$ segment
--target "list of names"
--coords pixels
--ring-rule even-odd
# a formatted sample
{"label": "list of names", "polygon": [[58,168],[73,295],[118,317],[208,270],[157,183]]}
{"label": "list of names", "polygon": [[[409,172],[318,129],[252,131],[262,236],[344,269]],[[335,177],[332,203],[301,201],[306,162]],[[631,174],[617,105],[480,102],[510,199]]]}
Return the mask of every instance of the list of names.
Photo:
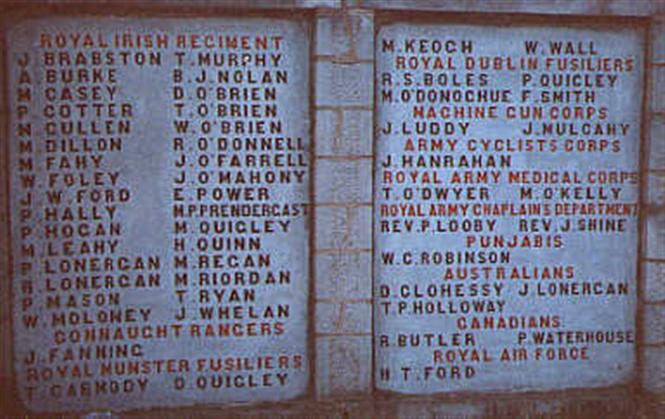
{"label": "list of names", "polygon": [[19,394],[30,410],[45,411],[140,407],[284,399],[302,395],[308,381],[307,326],[309,145],[307,27],[291,20],[235,19],[105,19],[101,25],[98,20],[61,18],[20,22],[10,30],[8,55],[11,114],[11,205],[15,334],[15,361]]}
{"label": "list of names", "polygon": [[376,383],[379,389],[410,393],[487,390],[536,390],[614,385],[629,379],[634,361],[639,148],[642,65],[640,38],[636,32],[624,29],[600,30],[554,27],[550,28],[393,24],[381,28],[376,39],[376,142],[374,230]]}

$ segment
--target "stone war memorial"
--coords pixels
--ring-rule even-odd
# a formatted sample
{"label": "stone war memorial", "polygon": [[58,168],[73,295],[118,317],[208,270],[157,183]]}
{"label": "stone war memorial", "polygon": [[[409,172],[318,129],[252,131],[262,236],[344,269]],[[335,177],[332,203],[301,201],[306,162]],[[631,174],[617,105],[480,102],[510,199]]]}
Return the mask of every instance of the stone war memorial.
{"label": "stone war memorial", "polygon": [[405,417],[663,417],[665,413],[665,3],[654,0],[507,1],[313,0],[82,2],[61,1],[7,2],[0,5],[1,61],[0,242],[1,304],[0,412],[7,417]]}

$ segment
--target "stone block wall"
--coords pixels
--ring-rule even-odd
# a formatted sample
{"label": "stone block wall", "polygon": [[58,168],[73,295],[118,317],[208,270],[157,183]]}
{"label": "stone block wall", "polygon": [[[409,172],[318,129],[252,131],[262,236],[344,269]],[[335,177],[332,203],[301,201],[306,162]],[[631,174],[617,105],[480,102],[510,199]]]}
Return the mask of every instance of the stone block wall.
{"label": "stone block wall", "polygon": [[362,397],[371,392],[372,358],[372,292],[371,279],[372,218],[372,130],[374,70],[373,63],[373,16],[368,11],[337,9],[318,11],[315,16],[316,34],[313,62],[315,86],[314,114],[316,118],[314,140],[316,150],[314,166],[315,244],[315,266],[316,382],[317,398]]}
{"label": "stone block wall", "polygon": [[[193,413],[213,416],[231,414],[272,417],[275,413],[286,416],[383,417],[505,417],[517,415],[584,416],[601,412],[611,415],[654,417],[665,414],[665,388],[665,3],[660,1],[594,0],[549,2],[494,0],[484,2],[459,0],[272,0],[233,1],[196,0],[183,7],[167,1],[141,2],[141,14],[176,13],[183,8],[192,13],[210,16],[230,9],[259,15],[270,10],[291,10],[307,14],[312,26],[311,72],[312,158],[311,196],[313,207],[311,247],[312,305],[310,312],[312,383],[313,389],[300,400],[257,406],[211,406],[199,408],[126,412],[129,416],[157,415],[174,416]],[[645,90],[650,93],[644,107],[643,124],[642,198],[638,324],[639,329],[637,380],[631,386],[597,390],[535,394],[471,394],[458,396],[418,396],[390,397],[373,392],[373,293],[372,289],[374,138],[374,69],[375,21],[383,15],[406,16],[410,12],[439,13],[449,21],[463,21],[465,15],[500,14],[505,23],[512,14],[541,16],[545,23],[551,14],[558,18],[626,18],[648,29]],[[8,252],[0,250],[0,292],[3,302],[0,313],[2,355],[0,359],[2,411],[23,412],[16,402],[11,358],[10,263]],[[9,248],[7,178],[7,99],[0,106],[3,128],[0,156],[0,242],[2,250]],[[61,13],[90,9],[101,16],[114,8],[133,10],[131,2],[106,0],[103,11],[87,2],[54,1],[39,4],[46,14],[53,8]],[[29,13],[24,2],[0,5],[0,12]],[[2,97],[6,97],[7,76],[3,70]]]}
{"label": "stone block wall", "polygon": [[665,317],[665,249],[665,168],[665,140],[665,16],[658,14],[652,17],[649,40],[650,46],[649,75],[646,85],[650,93],[649,103],[646,107],[645,123],[648,149],[645,153],[645,160],[642,186],[645,194],[644,211],[646,231],[642,262],[643,288],[643,358],[642,363],[644,388],[652,392],[661,394],[665,392],[665,326],[662,321]]}

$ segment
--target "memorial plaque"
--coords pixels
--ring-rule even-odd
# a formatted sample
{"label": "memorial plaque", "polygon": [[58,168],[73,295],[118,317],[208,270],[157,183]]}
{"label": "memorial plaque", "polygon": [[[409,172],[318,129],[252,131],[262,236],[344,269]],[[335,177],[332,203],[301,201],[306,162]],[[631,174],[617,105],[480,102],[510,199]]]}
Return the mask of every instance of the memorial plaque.
{"label": "memorial plaque", "polygon": [[11,223],[14,297],[15,365],[19,395],[31,411],[113,409],[285,399],[304,394],[309,374],[307,349],[309,129],[308,90],[308,28],[304,22],[278,18],[196,18],[178,19],[64,17],[21,21],[9,28],[7,58],[10,92]]}
{"label": "memorial plaque", "polygon": [[376,42],[377,53],[375,212],[376,380],[378,389],[407,393],[490,390],[505,391],[607,386],[628,382],[634,370],[635,346],[638,174],[643,55],[642,33],[630,28],[555,27],[447,25],[395,23],[380,28]]}

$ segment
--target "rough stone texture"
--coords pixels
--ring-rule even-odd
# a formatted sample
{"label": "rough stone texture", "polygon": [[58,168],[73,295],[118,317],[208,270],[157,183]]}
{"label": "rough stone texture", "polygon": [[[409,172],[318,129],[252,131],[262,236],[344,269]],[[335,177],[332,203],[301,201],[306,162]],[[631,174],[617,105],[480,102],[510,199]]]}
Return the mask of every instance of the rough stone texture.
{"label": "rough stone texture", "polygon": [[[524,398],[517,398],[513,395],[490,395],[475,403],[468,400],[450,399],[439,399],[417,400],[409,399],[375,400],[369,399],[362,393],[343,394],[339,397],[319,400],[310,400],[281,405],[278,410],[269,405],[247,410],[236,406],[227,408],[203,407],[193,410],[149,411],[149,417],[178,418],[185,416],[208,417],[235,417],[272,418],[276,417],[291,418],[352,418],[397,417],[396,412],[403,412],[406,417],[441,418],[457,418],[461,419],[482,418],[538,417],[549,418],[592,418],[599,417],[622,418],[650,418],[663,417],[664,406],[654,399],[645,397],[635,401],[630,399],[625,391],[604,392],[594,397],[575,394],[554,398],[550,395],[534,395]],[[109,412],[96,412],[91,418],[113,418],[118,417]],[[148,412],[137,412],[122,417],[144,418]]]}
{"label": "rough stone texture", "polygon": [[354,110],[342,110],[341,132],[341,136],[343,140],[354,144],[354,154],[357,153],[358,155],[367,156],[372,154],[372,145],[373,141],[372,128],[372,121],[373,113],[370,111],[354,109]]}
{"label": "rough stone texture", "polygon": [[317,162],[317,168],[315,176],[315,200],[317,204],[360,203],[370,204],[372,195],[372,178],[371,173],[372,163],[371,159],[345,160],[339,160],[319,159]]}
{"label": "rough stone texture", "polygon": [[643,372],[643,378],[644,388],[648,391],[656,393],[660,393],[665,392],[665,362],[662,361],[665,359],[665,346],[655,346],[651,347],[643,347],[644,364],[647,366]]}
{"label": "rough stone texture", "polygon": [[546,395],[536,395],[526,398],[520,398],[513,395],[488,395],[480,402],[473,402],[469,400],[461,400],[457,397],[448,399],[415,400],[411,399],[377,402],[375,410],[377,417],[389,417],[456,418],[510,418],[514,417],[571,418],[610,417],[614,418],[629,417],[635,417],[639,406],[621,391],[603,393],[593,396],[578,393],[568,395],[564,397],[553,397]]}
{"label": "rough stone texture", "polygon": [[620,390],[603,393],[585,395],[582,391],[577,394],[566,397],[541,397],[532,399],[518,398],[513,397],[509,400],[488,401],[484,417],[536,417],[559,418],[622,417],[632,417],[638,407],[633,399],[628,397]]}
{"label": "rough stone texture", "polygon": [[316,136],[318,140],[316,143],[316,156],[370,156],[372,148],[372,112],[369,110],[318,110],[316,116]]}
{"label": "rough stone texture", "polygon": [[371,237],[367,233],[371,228],[371,208],[368,206],[360,207],[320,207],[316,209],[316,251],[325,250],[334,251],[354,249],[368,249],[371,244]]}
{"label": "rough stone texture", "polygon": [[[371,13],[345,10],[319,13],[316,18],[315,65],[316,95],[314,102],[318,106],[315,136],[317,161],[315,178],[316,228],[316,248],[327,250],[316,255],[316,295],[318,299],[315,310],[317,375],[315,379],[317,398],[338,397],[362,394],[370,391],[372,309],[371,302],[371,259],[368,251],[371,241],[372,160],[371,156],[372,132],[373,64],[366,62],[373,58],[373,21]],[[331,338],[324,334],[335,334]]]}
{"label": "rough stone texture", "polygon": [[317,41],[316,54],[323,56],[330,56],[349,59],[350,60],[369,60],[373,59],[373,19],[372,15],[365,12],[352,12],[348,13],[334,13],[330,15],[320,16],[317,20]]}
{"label": "rough stone texture", "polygon": [[579,1],[557,0],[517,0],[513,1],[503,0],[469,1],[463,0],[363,0],[363,7],[379,9],[431,10],[457,12],[509,12],[555,14],[596,14],[600,12],[600,1],[589,0]]}
{"label": "rough stone texture", "polygon": [[[151,7],[159,8],[185,5],[190,8],[208,8],[213,7],[217,8],[268,9],[289,9],[300,8],[304,9],[321,8],[340,8],[342,4],[342,0],[246,0],[242,1],[234,0],[187,0],[187,2],[180,2],[176,0],[145,0],[140,2],[143,5],[148,5]],[[28,1],[23,0],[10,0],[6,3],[24,4],[29,3],[33,5],[42,4],[57,4],[96,5],[103,4],[108,7],[135,6],[137,2],[129,0],[30,0]]]}
{"label": "rough stone texture", "polygon": [[[11,352],[7,350],[3,350],[2,355],[0,359],[0,388],[4,388],[4,384],[9,383],[12,375],[11,370]],[[0,327],[2,330],[2,337],[3,341],[11,341],[10,330],[11,332],[11,315],[12,314],[8,315],[4,312],[0,321]]]}
{"label": "rough stone texture", "polygon": [[[7,185],[8,168],[9,162],[7,161],[9,146],[6,135],[0,135],[0,300],[4,302],[0,306],[0,411],[6,416],[16,413],[16,415],[25,413],[22,408],[16,405],[18,398],[16,392],[15,379],[12,369],[13,342],[12,331],[12,316],[11,305],[12,297],[10,271],[11,264],[9,251],[10,247],[9,228],[9,203]],[[8,101],[4,99],[8,93],[5,89],[6,83],[0,82],[0,126],[2,130],[7,126],[9,119]],[[6,46],[6,42],[4,30],[5,20],[2,16],[4,6],[0,5],[0,45]],[[4,80],[5,58],[6,54],[0,54],[0,80]]]}
{"label": "rough stone texture", "polygon": [[326,106],[371,106],[373,93],[373,65],[369,63],[337,63],[325,61],[318,61],[316,64],[315,76],[316,84],[316,96],[315,103],[317,107]]}
{"label": "rough stone texture", "polygon": [[650,102],[652,111],[663,113],[665,110],[665,66],[651,66],[651,95]]}
{"label": "rough stone texture", "polygon": [[[643,407],[647,403],[636,402],[627,396],[625,391],[616,390],[600,392],[594,396],[578,392],[564,396],[553,397],[547,394],[528,397],[519,397],[514,394],[488,394],[480,400],[462,399],[455,397],[440,399],[414,399],[390,400],[388,395],[385,401],[377,401],[375,409],[376,417],[441,418],[510,418],[523,417],[546,418],[575,418],[608,417],[616,418],[631,417],[637,417],[637,411],[647,411]],[[655,417],[646,413],[643,417]]]}
{"label": "rough stone texture", "polygon": [[[319,337],[317,341],[317,363],[316,367],[317,379],[317,397],[322,398],[361,397],[370,392],[371,362],[371,336],[341,336]],[[366,417],[367,411],[354,413],[353,417]]]}
{"label": "rough stone texture", "polygon": [[423,401],[419,402],[413,401],[405,401],[401,403],[389,403],[379,404],[377,410],[378,416],[383,417],[429,418],[478,418],[483,417],[485,408],[482,404],[475,403],[451,402],[443,402]]}
{"label": "rough stone texture", "polygon": [[665,173],[649,173],[647,178],[648,188],[648,204],[652,210],[661,211],[665,210]]}
{"label": "rough stone texture", "polygon": [[644,336],[646,344],[665,344],[665,304],[644,304]]}
{"label": "rough stone texture", "polygon": [[[665,23],[662,18],[653,20],[650,33],[651,51],[651,87],[650,108],[653,112],[649,116],[649,143],[648,170],[665,171],[665,126],[663,117],[665,110],[665,66],[661,65],[665,60]],[[656,174],[650,173],[647,180],[647,202],[648,206],[646,224],[646,246],[645,255],[650,258],[665,258],[665,219],[663,206],[665,202],[665,178],[662,171]],[[665,347],[642,347],[644,371],[642,373],[642,384],[649,392],[659,392],[662,398],[665,389]],[[665,300],[665,264],[658,262],[646,262],[644,266],[644,300],[648,302],[661,302]],[[662,343],[665,338],[665,311],[662,305],[645,304],[643,311],[644,339],[645,343]],[[647,2],[653,13],[663,8],[663,2]],[[659,411],[664,412],[665,401],[661,400]],[[639,8],[646,8],[645,4],[639,4]],[[637,2],[626,2],[629,6]]]}
{"label": "rough stone texture", "polygon": [[[574,14],[642,16],[665,13],[665,3],[659,0],[247,0],[243,1],[233,0],[188,0],[185,6],[200,8],[212,7],[223,8],[266,9],[331,9],[356,8],[391,10],[390,9],[430,10],[454,12],[508,12],[554,14]],[[127,0],[30,0],[29,4],[101,4],[116,6],[124,6],[133,2]],[[180,2],[173,0],[145,0],[141,3],[156,7],[168,7]],[[20,4],[27,2],[18,0],[10,0],[6,2]]]}
{"label": "rough stone texture", "polygon": [[650,141],[648,161],[649,170],[665,171],[665,118],[659,117],[653,117],[650,123]]}
{"label": "rough stone texture", "polygon": [[644,262],[645,290],[644,300],[647,302],[665,302],[665,261],[659,262],[648,262]]}
{"label": "rough stone texture", "polygon": [[340,301],[338,302],[317,302],[316,307],[316,334],[350,334],[371,333],[371,323],[372,317],[371,302],[352,302]]}
{"label": "rough stone texture", "polygon": [[371,273],[371,252],[356,252],[354,253],[335,253],[317,254],[315,257],[315,269],[317,276],[317,282],[315,288],[316,298],[323,299],[371,298],[371,290],[372,286]]}
{"label": "rough stone texture", "polygon": [[[335,155],[334,150],[340,150],[352,149],[348,145],[344,146],[342,142],[340,131],[341,131],[341,111],[337,110],[317,110],[315,116],[315,152],[316,156],[326,156]],[[333,148],[333,143],[337,146]]]}
{"label": "rough stone texture", "polygon": [[656,10],[656,6],[661,0],[636,1],[626,0],[605,0],[603,11],[609,14],[614,15],[637,16],[647,16],[654,13]]}
{"label": "rough stone texture", "polygon": [[661,212],[649,214],[646,221],[646,257],[650,259],[665,259],[665,211],[659,211]]}
{"label": "rough stone texture", "polygon": [[[10,263],[9,256],[9,231],[8,194],[5,169],[8,165],[7,158],[6,137],[2,136],[0,140],[0,300],[4,301],[0,306],[0,391],[4,398],[10,398],[10,392],[9,385],[12,381],[12,352],[9,347],[13,340],[11,335],[12,325],[11,305],[7,303],[11,300],[11,282],[6,276],[9,272]],[[9,118],[6,100],[0,100],[0,127],[4,127]],[[0,83],[0,98],[4,98],[7,93],[5,89],[5,83]],[[0,58],[0,68],[5,69],[5,59],[3,54]],[[4,33],[0,30],[0,44],[5,45]],[[4,404],[0,403],[0,412]]]}
{"label": "rough stone texture", "polygon": [[295,0],[296,6],[306,8],[337,8],[341,7],[343,0]]}
{"label": "rough stone texture", "polygon": [[665,63],[665,18],[658,19],[654,19],[653,25],[650,33],[652,44],[652,63]]}

